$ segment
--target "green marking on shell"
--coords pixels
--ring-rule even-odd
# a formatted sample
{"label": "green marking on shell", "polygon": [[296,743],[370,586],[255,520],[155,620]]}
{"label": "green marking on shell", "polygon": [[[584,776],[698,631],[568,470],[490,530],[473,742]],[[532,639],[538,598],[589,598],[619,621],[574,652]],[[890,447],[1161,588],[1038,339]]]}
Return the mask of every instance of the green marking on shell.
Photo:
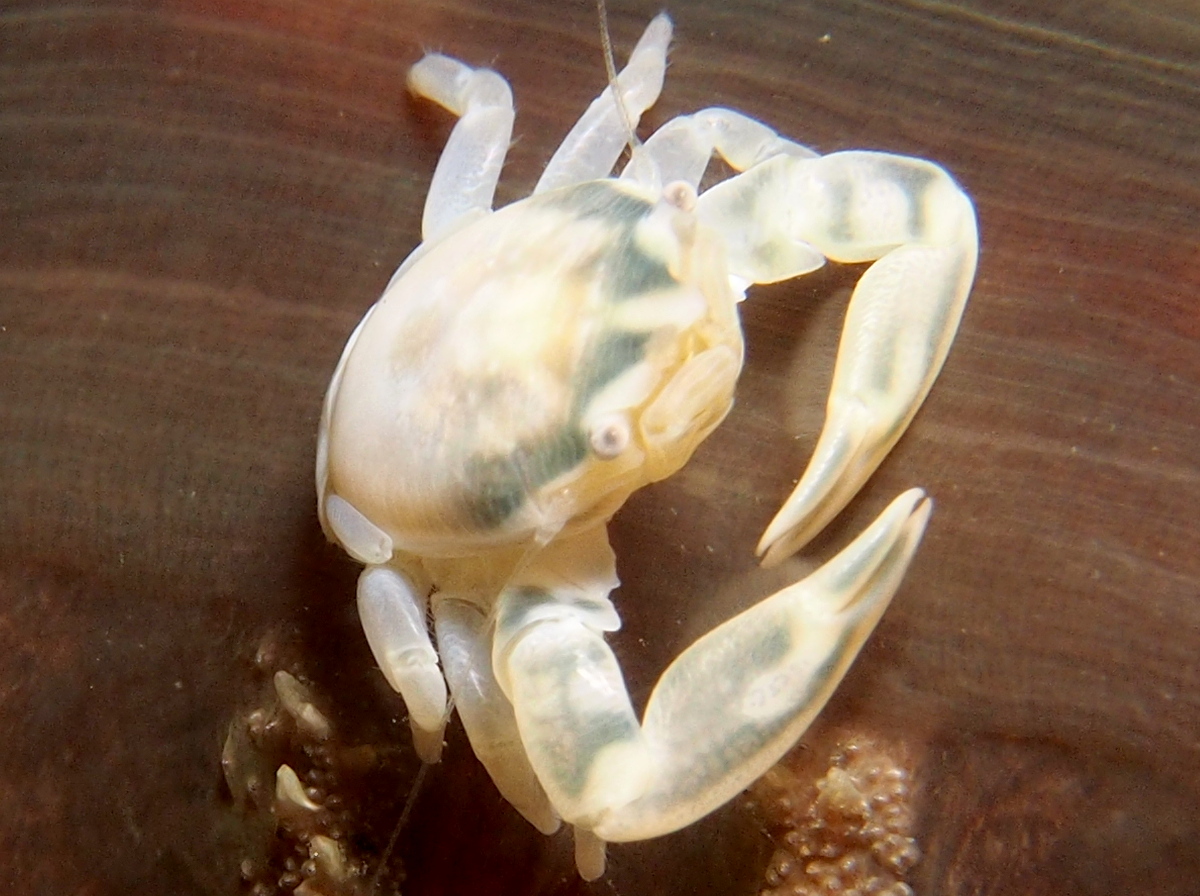
{"label": "green marking on shell", "polygon": [[613,331],[606,334],[599,340],[590,353],[579,378],[576,412],[576,419],[581,416],[591,398],[598,392],[623,373],[644,359],[646,345],[650,337],[649,333],[625,331]]}
{"label": "green marking on shell", "polygon": [[508,455],[473,458],[467,465],[464,499],[469,520],[481,529],[498,529],[524,506],[530,496],[540,487],[578,465],[586,456],[588,449],[587,440],[575,422],[539,440],[522,444]]}

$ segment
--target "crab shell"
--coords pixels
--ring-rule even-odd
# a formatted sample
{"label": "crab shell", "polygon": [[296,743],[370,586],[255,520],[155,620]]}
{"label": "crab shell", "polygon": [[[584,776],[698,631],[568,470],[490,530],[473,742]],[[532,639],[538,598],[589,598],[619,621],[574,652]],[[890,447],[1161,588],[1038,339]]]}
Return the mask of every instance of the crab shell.
{"label": "crab shell", "polygon": [[327,479],[318,490],[345,500],[390,538],[392,549],[424,557],[457,557],[533,539],[541,543],[608,519],[635,489],[675,473],[730,409],[744,347],[721,242],[691,214],[695,193],[681,184],[654,195],[632,184],[607,180],[583,183],[534,196],[467,224],[411,259],[349,341],[327,395],[322,439]]}

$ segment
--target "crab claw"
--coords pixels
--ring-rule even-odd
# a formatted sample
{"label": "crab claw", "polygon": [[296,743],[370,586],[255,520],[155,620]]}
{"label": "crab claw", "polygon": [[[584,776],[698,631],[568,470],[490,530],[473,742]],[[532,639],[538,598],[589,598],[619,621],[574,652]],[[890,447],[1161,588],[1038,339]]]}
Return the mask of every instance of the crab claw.
{"label": "crab claw", "polygon": [[976,266],[978,239],[972,203],[944,170],[928,162],[876,153],[846,152],[811,160],[784,159],[760,167],[779,166],[778,179],[786,182],[792,203],[806,211],[790,218],[790,239],[800,238],[837,262],[875,261],[856,286],[847,312],[823,430],[807,470],[760,540],[758,552],[767,567],[781,562],[813,538],[853,497],[905,431],[932,386],[947,355],[963,311]]}
{"label": "crab claw", "polygon": [[[789,750],[829,699],[887,607],[917,547],[932,507],[919,488],[902,493],[858,538],[810,576],[762,600],[697,640],[668,667],[655,687],[639,724],[614,654],[605,641],[607,591],[615,577],[592,560],[597,569],[540,567],[535,560],[506,591],[498,605],[492,665],[509,700],[528,758],[552,805],[576,830],[576,857],[581,876],[592,880],[603,872],[605,842],[648,839],[686,826],[736,795]],[[564,560],[604,533],[598,530],[561,553]],[[590,552],[608,564],[601,545]]]}

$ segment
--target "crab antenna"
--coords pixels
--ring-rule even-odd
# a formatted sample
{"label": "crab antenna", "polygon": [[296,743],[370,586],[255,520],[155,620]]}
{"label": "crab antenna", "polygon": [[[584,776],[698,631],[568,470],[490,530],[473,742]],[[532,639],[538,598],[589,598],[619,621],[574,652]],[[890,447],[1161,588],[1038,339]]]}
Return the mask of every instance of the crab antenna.
{"label": "crab antenna", "polygon": [[421,792],[423,783],[430,764],[423,761],[415,776],[414,781],[398,821],[380,858],[379,863],[368,884],[367,896],[374,896],[378,891],[378,886],[399,836],[409,820],[418,796]]}
{"label": "crab antenna", "polygon": [[632,156],[641,144],[634,130],[630,117],[626,108],[618,85],[611,39],[608,23],[606,0],[597,0],[597,7],[600,36],[608,83],[626,131],[628,145]]}

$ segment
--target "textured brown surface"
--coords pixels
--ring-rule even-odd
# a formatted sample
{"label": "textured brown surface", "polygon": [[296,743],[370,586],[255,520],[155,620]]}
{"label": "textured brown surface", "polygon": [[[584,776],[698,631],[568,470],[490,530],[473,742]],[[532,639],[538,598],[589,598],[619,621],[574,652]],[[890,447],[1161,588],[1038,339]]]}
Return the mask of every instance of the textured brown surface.
{"label": "textured brown surface", "polygon": [[[244,836],[222,797],[218,764],[224,729],[255,691],[250,657],[267,631],[298,645],[309,673],[341,705],[343,731],[405,734],[356,630],[352,564],[323,544],[312,510],[311,471],[319,399],[346,335],[417,238],[421,201],[450,121],[403,95],[404,70],[429,46],[502,70],[515,85],[518,134],[499,200],[520,198],[568,125],[603,83],[593,12],[588,2],[147,2],[50,5],[16,0],[0,10],[0,819],[0,889],[34,894],[233,893]],[[932,397],[893,456],[813,553],[829,553],[911,483],[926,486],[939,501],[930,532],[904,587],[822,722],[903,739],[918,758],[925,802],[916,892],[925,894],[1194,893],[1200,869],[1200,560],[1196,516],[1200,501],[1200,14],[1193,3],[1076,2],[1055,13],[1017,2],[712,2],[671,4],[678,28],[665,94],[648,123],[711,103],[735,106],[824,151],[861,146],[926,156],[947,165],[978,202],[983,244],[978,281],[956,346]],[[612,527],[623,578],[620,653],[639,699],[678,648],[771,587],[750,561],[753,544],[813,445],[842,307],[856,271],[832,270],[754,293],[745,308],[750,360],[735,413],[678,478],[637,494]],[[408,894],[580,892],[565,839],[545,840],[505,808],[453,728],[447,762],[433,773],[399,848]],[[772,849],[736,805],[671,838],[612,849],[610,876],[590,890],[617,893],[755,893]],[[611,3],[615,43],[627,49],[659,3]]]}

